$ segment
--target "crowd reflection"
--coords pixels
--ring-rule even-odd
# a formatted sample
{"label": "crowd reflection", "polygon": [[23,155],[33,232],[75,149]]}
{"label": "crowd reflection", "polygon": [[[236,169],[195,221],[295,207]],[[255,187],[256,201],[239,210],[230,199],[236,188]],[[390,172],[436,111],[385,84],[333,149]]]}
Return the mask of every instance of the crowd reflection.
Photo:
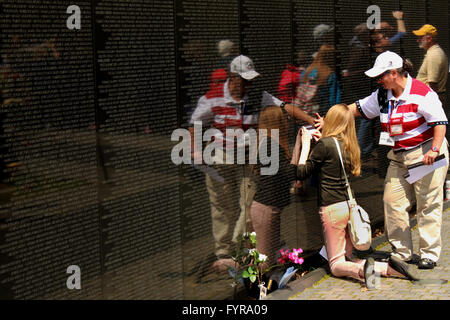
{"label": "crowd reflection", "polygon": [[[336,39],[340,36],[333,25],[322,23],[312,28],[313,48],[306,47],[296,51],[291,62],[287,63],[278,78],[277,97],[266,91],[254,95],[259,101],[249,101],[249,93],[264,74],[257,73],[251,57],[239,55],[238,45],[227,39],[221,40],[217,45],[220,61],[217,68],[210,75],[210,90],[198,100],[197,106],[191,117],[191,125],[196,121],[201,121],[204,127],[216,128],[224,133],[223,149],[216,154],[217,162],[212,167],[225,182],[216,181],[206,173],[206,184],[210,201],[213,237],[215,242],[215,260],[212,264],[212,270],[225,273],[236,265],[231,253],[240,233],[255,231],[258,239],[258,249],[268,257],[267,264],[273,264],[277,258],[277,253],[282,245],[280,230],[280,217],[285,206],[289,205],[293,193],[302,198],[305,194],[305,181],[300,181],[292,174],[289,161],[291,153],[292,138],[287,127],[294,127],[294,137],[301,127],[314,123],[314,118],[325,115],[331,106],[344,102],[353,103],[357,97],[369,95],[378,84],[364,75],[377,56],[399,44],[408,35],[401,11],[393,11],[392,16],[397,25],[396,29],[385,20],[370,29],[365,22],[354,26],[352,36],[344,50],[342,44],[336,49]],[[279,151],[279,170],[274,176],[263,176],[258,172],[259,166],[225,163],[226,143],[226,129],[242,129],[244,133],[249,128],[276,128],[280,131],[276,141],[270,135],[264,138],[276,144]],[[379,129],[376,120],[359,119],[357,133],[363,164],[362,174],[366,175],[364,163],[376,150],[378,159],[385,159],[385,150],[377,144]],[[238,138],[228,145],[236,146]]]}

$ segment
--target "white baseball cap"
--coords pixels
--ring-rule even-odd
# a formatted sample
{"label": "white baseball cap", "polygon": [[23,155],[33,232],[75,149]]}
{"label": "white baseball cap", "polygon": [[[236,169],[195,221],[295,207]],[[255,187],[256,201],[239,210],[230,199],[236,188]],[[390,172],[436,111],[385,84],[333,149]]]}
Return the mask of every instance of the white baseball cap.
{"label": "white baseball cap", "polygon": [[316,40],[316,41],[323,37],[324,35],[334,30],[334,27],[331,26],[326,24],[319,24],[314,28],[313,33],[314,40]]}
{"label": "white baseball cap", "polygon": [[230,65],[230,72],[239,74],[241,77],[247,80],[251,80],[260,75],[259,73],[255,71],[254,65],[251,59],[243,55],[241,55],[233,59]]}
{"label": "white baseball cap", "polygon": [[374,66],[370,69],[365,72],[366,76],[373,78],[378,76],[389,70],[397,69],[403,67],[403,59],[399,55],[391,51],[387,51],[380,54],[376,59]]}

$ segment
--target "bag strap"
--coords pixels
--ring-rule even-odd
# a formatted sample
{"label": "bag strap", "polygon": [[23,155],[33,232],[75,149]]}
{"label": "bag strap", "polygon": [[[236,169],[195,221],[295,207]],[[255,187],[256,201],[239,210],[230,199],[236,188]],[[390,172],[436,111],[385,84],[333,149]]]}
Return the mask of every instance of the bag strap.
{"label": "bag strap", "polygon": [[340,160],[341,165],[343,170],[346,183],[347,190],[349,197],[350,203],[356,205],[356,202],[354,198],[353,197],[350,185],[346,174],[342,156],[340,147],[338,141],[334,136],[333,139],[335,142],[338,152]]}

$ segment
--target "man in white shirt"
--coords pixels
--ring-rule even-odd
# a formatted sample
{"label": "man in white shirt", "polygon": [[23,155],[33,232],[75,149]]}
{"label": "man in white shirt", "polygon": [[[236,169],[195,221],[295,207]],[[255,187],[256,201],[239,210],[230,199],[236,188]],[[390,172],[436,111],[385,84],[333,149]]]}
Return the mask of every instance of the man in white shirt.
{"label": "man in white shirt", "polygon": [[[405,261],[411,261],[413,254],[413,250],[408,211],[415,202],[417,206],[417,217],[419,229],[419,250],[421,259],[417,266],[422,269],[433,269],[440,256],[442,246],[441,233],[443,202],[443,187],[448,166],[448,144],[445,138],[446,126],[448,122],[440,101],[436,93],[427,86],[409,75],[410,67],[400,56],[393,52],[388,51],[378,55],[373,68],[365,72],[367,76],[373,78],[383,87],[373,92],[370,96],[366,97],[349,106],[355,114],[371,119],[379,116],[381,125],[380,145],[387,145],[393,149],[387,154],[390,162],[386,176],[384,193],[385,229],[389,241],[393,248],[393,255]],[[441,155],[447,159],[447,165],[435,170],[412,184],[406,182],[407,166],[420,162],[426,165],[432,165],[436,158]],[[380,93],[383,89],[387,93],[385,99],[380,99]]]}

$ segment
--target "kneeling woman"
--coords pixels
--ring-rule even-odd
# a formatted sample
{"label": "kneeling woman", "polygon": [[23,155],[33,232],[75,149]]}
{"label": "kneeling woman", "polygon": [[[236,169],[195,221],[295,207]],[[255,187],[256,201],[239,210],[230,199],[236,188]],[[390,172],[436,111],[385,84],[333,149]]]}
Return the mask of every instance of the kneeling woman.
{"label": "kneeling woman", "polygon": [[355,176],[359,176],[361,167],[360,152],[355,130],[355,123],[353,114],[345,104],[337,104],[330,109],[323,121],[322,136],[308,157],[311,135],[305,130],[298,134],[297,139],[302,139],[302,148],[298,170],[299,179],[305,179],[315,172],[319,175],[318,201],[320,207],[319,212],[322,223],[325,245],[332,274],[338,277],[346,276],[365,281],[367,287],[372,289],[373,285],[369,280],[375,272],[384,276],[406,277],[413,280],[417,278],[409,265],[394,257],[390,258],[389,263],[381,262],[375,262],[372,257],[365,260],[351,260],[353,247],[347,231],[347,224],[349,220],[350,210],[349,202],[345,180],[336,145],[333,138],[337,139],[343,154],[346,171],[351,173]]}

